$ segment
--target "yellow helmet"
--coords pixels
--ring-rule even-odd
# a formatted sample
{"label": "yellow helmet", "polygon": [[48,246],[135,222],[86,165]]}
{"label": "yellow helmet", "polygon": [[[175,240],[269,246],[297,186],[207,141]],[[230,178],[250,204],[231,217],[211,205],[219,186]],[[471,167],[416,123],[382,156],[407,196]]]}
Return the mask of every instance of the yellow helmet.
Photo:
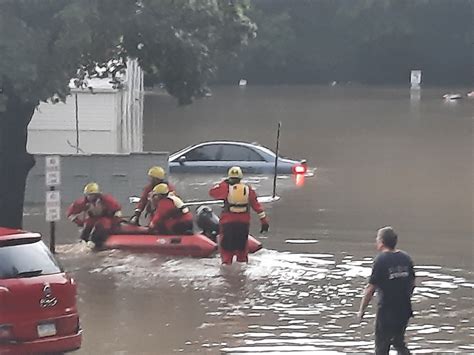
{"label": "yellow helmet", "polygon": [[236,178],[241,179],[243,178],[243,174],[241,168],[237,166],[233,166],[235,167],[231,167],[228,171],[228,177],[231,178]]}
{"label": "yellow helmet", "polygon": [[165,177],[165,172],[163,168],[158,166],[153,166],[155,167],[150,168],[148,172],[148,176],[158,179],[163,180]]}
{"label": "yellow helmet", "polygon": [[153,193],[156,194],[165,195],[169,193],[169,189],[168,185],[164,183],[161,183],[157,185],[153,188]]}
{"label": "yellow helmet", "polygon": [[85,185],[84,190],[84,194],[96,194],[100,193],[100,189],[98,184],[94,182],[92,182]]}

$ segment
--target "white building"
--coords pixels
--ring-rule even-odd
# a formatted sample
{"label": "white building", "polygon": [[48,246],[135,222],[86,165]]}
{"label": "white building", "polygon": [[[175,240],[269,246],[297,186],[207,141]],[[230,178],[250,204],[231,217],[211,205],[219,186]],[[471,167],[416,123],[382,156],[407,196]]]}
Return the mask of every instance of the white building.
{"label": "white building", "polygon": [[143,113],[143,74],[136,60],[128,60],[124,82],[124,89],[114,89],[109,79],[91,79],[88,83],[92,90],[72,88],[71,94],[64,103],[41,103],[37,109],[28,128],[28,152],[33,153],[54,153],[63,154],[86,153],[118,153],[141,152],[143,148],[143,129],[142,125]]}

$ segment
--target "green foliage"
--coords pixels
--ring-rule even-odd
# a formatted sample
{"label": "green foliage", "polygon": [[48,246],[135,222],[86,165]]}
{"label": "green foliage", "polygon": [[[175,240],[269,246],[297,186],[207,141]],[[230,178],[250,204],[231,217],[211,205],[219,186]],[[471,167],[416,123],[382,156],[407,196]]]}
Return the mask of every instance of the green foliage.
{"label": "green foliage", "polygon": [[78,85],[85,76],[96,76],[98,67],[107,69],[106,73],[116,74],[122,70],[127,56],[137,58],[144,70],[157,77],[182,104],[191,102],[192,98],[198,94],[214,70],[214,58],[222,51],[231,52],[246,42],[247,38],[255,29],[245,14],[246,5],[240,1],[210,0],[32,0],[0,0],[0,88],[4,90],[3,97],[18,97],[23,102],[37,104],[56,95],[63,99],[69,92],[68,85],[70,78],[78,77]]}
{"label": "green foliage", "polygon": [[443,84],[462,83],[471,84],[473,80],[474,7],[474,0],[280,0],[253,0],[250,16],[258,26],[257,37],[231,61],[224,61],[220,73],[219,80],[236,82],[242,76],[254,83],[315,83],[337,81],[353,81],[373,83],[407,83],[410,69],[423,69],[425,83]]}

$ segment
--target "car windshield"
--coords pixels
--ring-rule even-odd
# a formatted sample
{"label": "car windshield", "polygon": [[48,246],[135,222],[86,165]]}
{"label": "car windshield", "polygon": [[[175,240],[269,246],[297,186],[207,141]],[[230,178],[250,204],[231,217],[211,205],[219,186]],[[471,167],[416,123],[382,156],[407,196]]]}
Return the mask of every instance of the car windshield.
{"label": "car windshield", "polygon": [[34,243],[0,247],[0,279],[19,278],[32,277],[42,275],[54,274],[62,272],[62,268],[61,267],[41,240]]}
{"label": "car windshield", "polygon": [[178,157],[179,157],[191,147],[192,146],[188,146],[188,147],[182,149],[174,153],[173,153],[169,156],[169,160],[171,161],[177,158]]}

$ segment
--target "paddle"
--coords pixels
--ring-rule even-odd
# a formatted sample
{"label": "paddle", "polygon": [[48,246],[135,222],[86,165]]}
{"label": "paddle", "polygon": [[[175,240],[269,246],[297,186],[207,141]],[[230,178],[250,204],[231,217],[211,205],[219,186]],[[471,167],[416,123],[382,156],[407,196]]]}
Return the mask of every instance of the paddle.
{"label": "paddle", "polygon": [[[224,204],[224,200],[193,200],[189,201],[185,201],[184,204],[187,206],[210,205],[222,205]],[[263,196],[260,196],[257,198],[260,203],[268,203],[275,202],[279,200],[280,200],[280,196],[276,196],[267,195]],[[131,204],[135,204],[139,202],[140,198],[136,196],[132,196],[128,198]]]}

